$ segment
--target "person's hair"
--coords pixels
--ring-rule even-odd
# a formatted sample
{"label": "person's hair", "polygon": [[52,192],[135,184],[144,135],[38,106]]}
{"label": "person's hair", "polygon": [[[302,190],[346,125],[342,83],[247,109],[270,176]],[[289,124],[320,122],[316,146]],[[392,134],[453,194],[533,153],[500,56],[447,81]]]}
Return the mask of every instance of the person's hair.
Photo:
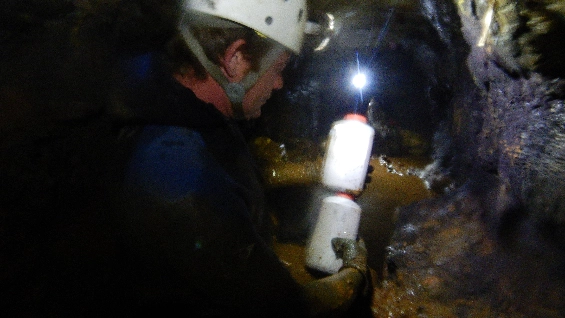
{"label": "person's hair", "polygon": [[[253,30],[245,27],[237,28],[212,28],[192,27],[191,30],[200,43],[208,59],[218,65],[221,57],[230,44],[239,39],[244,39],[246,43],[242,47],[242,52],[244,56],[251,64],[252,70],[257,71],[259,67],[260,60],[272,46],[273,42],[262,36]],[[205,79],[207,74],[205,69],[188,47],[179,31],[167,44],[165,50],[165,58],[167,66],[170,72],[185,74],[191,71],[191,75],[199,79]]]}

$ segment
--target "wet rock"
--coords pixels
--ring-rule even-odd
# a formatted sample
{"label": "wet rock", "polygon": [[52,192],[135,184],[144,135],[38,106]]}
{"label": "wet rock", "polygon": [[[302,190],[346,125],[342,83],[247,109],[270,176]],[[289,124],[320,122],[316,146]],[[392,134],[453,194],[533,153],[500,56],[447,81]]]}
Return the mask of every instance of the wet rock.
{"label": "wet rock", "polygon": [[559,56],[563,56],[565,49],[565,40],[562,35],[565,28],[565,7],[562,1],[552,0],[540,2],[530,1],[503,0],[494,2],[481,0],[482,1],[463,1],[457,2],[465,33],[470,43],[485,48],[486,53],[499,65],[511,74],[517,75],[533,71],[549,77],[562,77],[565,73],[565,65]]}
{"label": "wet rock", "polygon": [[[433,162],[420,173],[430,187],[439,190],[443,197],[421,201],[398,210],[396,228],[387,252],[385,280],[375,294],[374,311],[379,315],[415,317],[425,316],[460,317],[562,317],[565,312],[565,276],[562,270],[565,259],[565,245],[563,209],[563,157],[563,113],[563,79],[553,77],[560,72],[560,60],[544,64],[557,49],[549,53],[540,42],[519,40],[526,37],[539,39],[542,32],[550,39],[552,26],[560,29],[561,18],[551,13],[537,20],[532,17],[550,8],[557,14],[558,6],[550,1],[542,5],[516,1],[499,1],[495,2],[479,1],[458,2],[463,34],[469,50],[460,79],[454,83],[449,116],[451,121],[440,126],[434,138]],[[484,28],[481,20],[492,9],[494,25]],[[538,59],[524,58],[532,51],[539,52]],[[441,11],[441,6],[429,3],[431,12]],[[485,30],[490,37],[480,43]],[[547,20],[558,19],[548,28]],[[554,65],[552,72],[545,69],[546,65]],[[442,20],[430,15],[437,24]]]}
{"label": "wet rock", "polygon": [[397,226],[387,253],[385,276],[385,282],[376,291],[373,309],[377,317],[384,316],[386,312],[405,317],[522,317],[560,317],[565,309],[563,298],[565,275],[560,269],[565,263],[565,254],[533,227],[527,218],[504,201],[506,194],[498,179],[485,176],[482,182],[471,182],[441,198],[424,200],[410,206],[399,209],[397,213]]}

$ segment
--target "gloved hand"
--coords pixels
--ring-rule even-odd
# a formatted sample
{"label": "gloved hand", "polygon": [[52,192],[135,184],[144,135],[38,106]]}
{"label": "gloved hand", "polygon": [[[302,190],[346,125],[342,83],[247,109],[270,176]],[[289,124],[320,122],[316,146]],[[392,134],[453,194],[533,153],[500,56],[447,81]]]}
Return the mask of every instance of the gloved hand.
{"label": "gloved hand", "polygon": [[370,271],[367,265],[367,250],[364,241],[361,239],[357,240],[344,238],[339,238],[338,237],[331,239],[332,247],[337,257],[342,259],[343,261],[342,269],[347,268],[352,268],[358,270],[363,276],[365,281],[364,292],[368,291],[370,279]]}
{"label": "gloved hand", "polygon": [[332,247],[338,258],[342,258],[343,262],[342,268],[354,268],[358,270],[363,273],[365,273],[367,266],[367,252],[365,244],[363,240],[359,238],[359,241],[353,239],[343,238],[336,237],[331,240]]}
{"label": "gloved hand", "polygon": [[[370,278],[371,272],[367,265],[367,252],[363,240],[357,241],[353,239],[337,238],[333,238],[331,243],[334,251],[339,258],[343,259],[343,265],[339,272],[307,283],[303,287],[304,296],[307,301],[309,308],[312,317],[342,317],[354,302],[361,296],[366,300],[371,299],[366,297],[371,295],[372,286]],[[344,270],[351,268],[353,270]]]}

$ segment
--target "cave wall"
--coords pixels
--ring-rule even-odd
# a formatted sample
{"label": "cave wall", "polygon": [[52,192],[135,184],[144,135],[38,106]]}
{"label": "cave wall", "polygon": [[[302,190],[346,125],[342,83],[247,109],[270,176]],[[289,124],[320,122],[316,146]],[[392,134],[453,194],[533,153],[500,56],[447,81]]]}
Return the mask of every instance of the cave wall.
{"label": "cave wall", "polygon": [[479,140],[477,151],[481,165],[491,167],[501,178],[503,182],[509,184],[517,197],[531,215],[538,219],[560,224],[564,221],[563,215],[561,186],[564,181],[563,166],[564,150],[562,144],[564,131],[563,112],[563,100],[565,96],[563,58],[556,56],[564,53],[565,41],[562,35],[564,31],[565,6],[559,1],[547,1],[545,6],[527,1],[498,1],[493,8],[493,21],[484,46],[476,45],[484,28],[480,19],[490,8],[487,2],[468,2],[460,6],[464,34],[471,47],[467,65],[483,100],[480,110],[483,123],[480,132],[474,139]]}
{"label": "cave wall", "polygon": [[[563,107],[564,89],[562,57],[564,52],[563,3],[559,1],[453,1],[461,27],[456,29],[445,23],[446,3],[422,1],[423,10],[441,33],[446,32],[461,36],[465,41],[460,77],[454,83],[447,128],[436,132],[436,146],[448,140],[449,147],[436,147],[434,152],[435,168],[453,178],[453,187],[447,188],[442,196],[401,208],[397,212],[396,229],[388,249],[384,283],[376,290],[373,306],[376,315],[464,317],[562,317],[565,313],[565,291],[563,223],[563,161],[564,111]],[[493,17],[489,24],[484,23],[490,9]]]}

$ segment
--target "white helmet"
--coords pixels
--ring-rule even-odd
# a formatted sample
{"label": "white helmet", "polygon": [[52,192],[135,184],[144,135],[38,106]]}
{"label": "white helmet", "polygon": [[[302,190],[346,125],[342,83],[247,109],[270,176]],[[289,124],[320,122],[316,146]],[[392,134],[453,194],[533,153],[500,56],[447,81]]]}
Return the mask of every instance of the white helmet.
{"label": "white helmet", "polygon": [[306,0],[185,0],[183,4],[183,9],[187,12],[194,12],[206,14],[235,22],[248,27],[283,45],[298,55],[302,46],[307,17],[307,9]]}

